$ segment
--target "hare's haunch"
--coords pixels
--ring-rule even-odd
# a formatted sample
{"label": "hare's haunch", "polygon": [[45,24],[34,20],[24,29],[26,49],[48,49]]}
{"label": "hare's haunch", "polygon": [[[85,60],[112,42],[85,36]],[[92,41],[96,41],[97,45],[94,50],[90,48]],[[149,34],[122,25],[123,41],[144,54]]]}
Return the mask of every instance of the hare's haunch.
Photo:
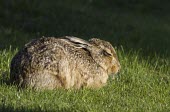
{"label": "hare's haunch", "polygon": [[88,41],[75,37],[64,36],[66,37],[55,38],[53,37],[44,37],[34,40],[29,43],[14,56],[11,63],[10,74],[10,82],[16,84],[20,87],[30,87],[34,89],[53,89],[62,87],[67,89],[70,88],[79,88],[83,87],[92,88],[99,88],[106,84],[108,77],[108,75],[112,74],[116,74],[120,68],[120,64],[117,57],[115,50],[109,42],[95,38],[93,38]]}

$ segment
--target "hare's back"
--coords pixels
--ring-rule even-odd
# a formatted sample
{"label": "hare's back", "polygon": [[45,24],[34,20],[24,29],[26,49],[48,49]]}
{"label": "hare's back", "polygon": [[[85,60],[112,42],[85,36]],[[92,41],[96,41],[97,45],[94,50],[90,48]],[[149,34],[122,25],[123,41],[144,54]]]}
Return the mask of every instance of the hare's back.
{"label": "hare's back", "polygon": [[55,68],[55,71],[57,71],[56,69],[58,68],[57,65],[58,62],[62,56],[62,55],[64,56],[63,48],[61,44],[59,43],[59,39],[55,38],[39,38],[41,39],[34,40],[29,43],[25,45],[25,47],[16,54],[13,58],[11,62],[11,74],[15,74],[12,76],[18,76],[19,74],[23,75],[24,74],[26,75],[31,73],[36,72],[47,70],[52,72]]}
{"label": "hare's back", "polygon": [[58,60],[59,60],[62,55],[64,56],[63,45],[60,39],[56,38],[48,37],[50,38],[41,38],[37,40],[33,40],[33,41],[26,45],[21,54],[26,56],[30,62],[32,62],[33,66],[35,63],[35,66],[40,64],[40,65],[45,67],[49,65],[50,64],[54,63]]}

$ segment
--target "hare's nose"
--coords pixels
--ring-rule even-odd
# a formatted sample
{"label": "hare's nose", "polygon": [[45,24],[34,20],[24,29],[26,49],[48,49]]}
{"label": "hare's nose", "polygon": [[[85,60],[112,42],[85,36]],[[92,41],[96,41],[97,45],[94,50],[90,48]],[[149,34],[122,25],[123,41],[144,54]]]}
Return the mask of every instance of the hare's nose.
{"label": "hare's nose", "polygon": [[121,66],[118,62],[117,64],[118,68],[117,69],[118,74],[119,73],[121,69]]}
{"label": "hare's nose", "polygon": [[120,70],[119,68],[117,72],[118,72],[119,74]]}
{"label": "hare's nose", "polygon": [[120,71],[121,67],[121,66],[119,62],[117,63]]}

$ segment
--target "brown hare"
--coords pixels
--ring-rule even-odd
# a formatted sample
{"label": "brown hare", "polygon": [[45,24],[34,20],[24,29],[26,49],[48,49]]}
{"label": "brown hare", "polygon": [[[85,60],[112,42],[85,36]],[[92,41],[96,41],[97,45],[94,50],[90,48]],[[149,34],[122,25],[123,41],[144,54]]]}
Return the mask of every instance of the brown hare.
{"label": "brown hare", "polygon": [[110,43],[106,41],[95,38],[93,38],[88,41],[75,37],[66,36],[58,38],[50,37],[44,37],[34,40],[29,43],[25,45],[25,47],[16,54],[13,58],[11,62],[10,73],[10,82],[16,84],[20,87],[30,87],[34,89],[50,89],[61,88],[61,87],[66,89],[71,88],[76,88],[78,89],[82,87],[91,88],[99,88],[105,85],[110,74],[116,74],[120,69],[120,64],[118,58],[114,49]]}

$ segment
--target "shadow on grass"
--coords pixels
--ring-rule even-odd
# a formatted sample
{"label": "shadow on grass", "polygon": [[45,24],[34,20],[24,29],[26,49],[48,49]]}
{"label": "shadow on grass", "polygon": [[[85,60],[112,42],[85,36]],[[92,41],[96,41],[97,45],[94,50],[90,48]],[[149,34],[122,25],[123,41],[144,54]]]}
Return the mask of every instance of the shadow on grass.
{"label": "shadow on grass", "polygon": [[6,105],[5,102],[1,101],[5,104],[1,105],[0,106],[0,112],[39,112],[37,111],[41,112],[54,111],[61,112],[59,111],[64,112],[71,112],[76,110],[68,108],[67,109],[63,108],[64,109],[60,108],[62,109],[57,108],[57,105],[55,110],[50,109],[46,110],[47,109],[42,109],[39,107],[38,107],[34,109],[24,108],[26,107],[15,108],[12,106]]}
{"label": "shadow on grass", "polygon": [[[77,108],[75,110],[75,108],[71,106],[67,107],[68,106],[64,107],[60,107],[60,105],[55,105],[55,107],[51,108],[47,107],[49,106],[44,105],[44,107],[40,106],[42,105],[36,104],[36,107],[34,104],[33,108],[29,107],[26,107],[22,105],[18,106],[14,105],[16,106],[14,106],[11,104],[7,104],[5,100],[5,98],[1,100],[0,108],[0,112],[48,112],[46,111],[53,112],[66,112],[81,111],[88,111],[88,109],[81,108],[83,107]],[[19,101],[18,105],[21,103]]]}
{"label": "shadow on grass", "polygon": [[0,85],[5,84],[6,85],[10,85],[10,80],[8,76],[9,76],[7,71],[4,71],[4,73],[3,71],[1,75],[0,73],[1,78],[0,76]]}
{"label": "shadow on grass", "polygon": [[[23,110],[21,109],[22,110],[18,109],[14,109],[14,107],[8,106],[4,104],[5,105],[0,105],[0,111],[3,112],[27,112],[25,111],[24,110],[23,108]],[[1,102],[3,103],[3,99]],[[4,103],[5,103],[5,102],[4,101]]]}
{"label": "shadow on grass", "polygon": [[157,1],[150,0],[148,1],[139,2],[132,0],[125,1],[121,0],[110,1],[84,0],[80,1],[76,0],[75,1],[63,0],[52,0],[51,2],[43,0],[32,1],[23,1],[19,0],[13,1],[5,0],[7,1],[1,1],[0,13],[2,16],[0,19],[1,28],[0,29],[1,34],[0,37],[0,49],[4,49],[9,48],[10,44],[14,47],[21,47],[33,38],[38,38],[42,36],[53,36],[57,37],[65,35],[71,35],[88,39],[92,37],[96,37],[104,39],[110,41],[113,45],[118,47],[123,46],[127,52],[131,49],[137,50],[142,49],[143,55],[148,55],[156,53],[162,55],[168,56],[170,52],[170,45],[169,47],[170,39],[170,30],[169,28],[170,22],[167,18],[168,9],[166,3],[161,3],[159,0]]}

